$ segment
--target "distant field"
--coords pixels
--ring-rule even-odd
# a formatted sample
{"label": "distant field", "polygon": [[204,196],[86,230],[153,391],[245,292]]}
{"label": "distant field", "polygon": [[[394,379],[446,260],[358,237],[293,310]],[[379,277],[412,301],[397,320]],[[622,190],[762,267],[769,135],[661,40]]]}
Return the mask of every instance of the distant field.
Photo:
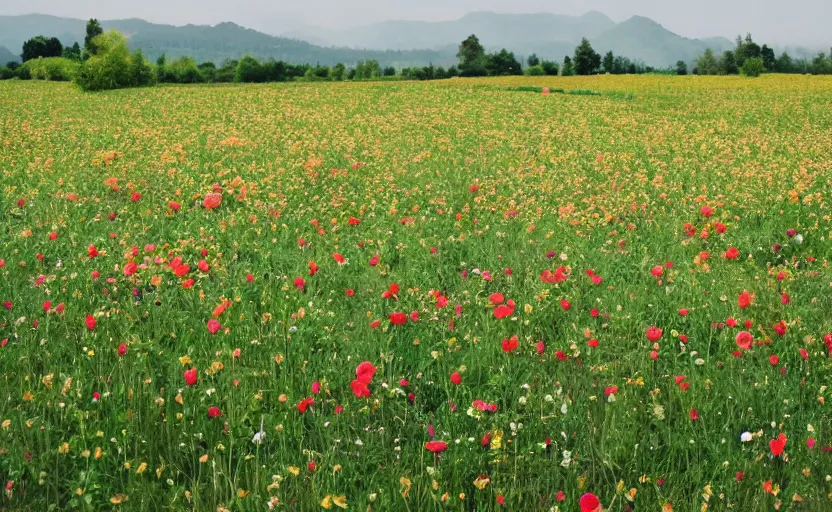
{"label": "distant field", "polygon": [[[832,423],[826,397],[832,401],[832,202],[832,78],[769,75],[762,77],[627,77],[464,79],[426,83],[358,83],[162,87],[84,94],[65,83],[0,81],[0,441],[0,510],[468,510],[581,510],[580,496],[592,492],[608,511],[832,510]],[[550,94],[515,90],[516,86],[599,91],[600,95]]]}

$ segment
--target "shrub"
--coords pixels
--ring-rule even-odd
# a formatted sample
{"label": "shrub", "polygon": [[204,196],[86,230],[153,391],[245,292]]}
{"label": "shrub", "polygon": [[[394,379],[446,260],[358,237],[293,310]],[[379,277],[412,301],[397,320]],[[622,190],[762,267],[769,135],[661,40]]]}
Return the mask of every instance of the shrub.
{"label": "shrub", "polygon": [[20,73],[25,69],[28,73],[30,78],[34,79],[52,81],[72,81],[78,72],[79,64],[71,60],[60,57],[49,57],[47,58],[38,58],[27,61],[20,67]]}
{"label": "shrub", "polygon": [[759,57],[753,57],[745,60],[740,70],[742,74],[747,77],[759,77],[765,70],[763,59]]}
{"label": "shrub", "polygon": [[0,80],[7,80],[13,78],[15,75],[14,71],[9,68],[4,66],[0,66]]}
{"label": "shrub", "polygon": [[265,82],[265,75],[263,67],[257,59],[249,55],[246,55],[241,59],[237,65],[235,77],[235,82]]}
{"label": "shrub", "polygon": [[546,74],[544,69],[542,65],[535,65],[527,68],[525,74],[531,76],[543,76]]}
{"label": "shrub", "polygon": [[98,50],[97,54],[89,58],[81,67],[76,77],[75,81],[83,91],[95,91],[130,87],[134,83],[131,74],[131,57],[124,37],[115,30],[95,37],[94,42]]}

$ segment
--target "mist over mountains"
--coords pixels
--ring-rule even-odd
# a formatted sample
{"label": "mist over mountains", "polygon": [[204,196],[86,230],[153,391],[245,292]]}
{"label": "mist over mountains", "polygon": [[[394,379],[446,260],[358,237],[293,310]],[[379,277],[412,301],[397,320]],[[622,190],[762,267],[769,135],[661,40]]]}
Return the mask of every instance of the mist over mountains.
{"label": "mist over mountains", "polygon": [[[521,58],[534,53],[542,58],[560,61],[567,55],[571,55],[582,37],[588,37],[598,53],[613,52],[655,67],[669,67],[679,60],[691,62],[708,47],[717,52],[732,48],[734,43],[726,38],[692,39],[673,33],[649,18],[635,16],[618,23],[596,10],[579,16],[546,13],[530,14],[505,14],[489,12],[473,12],[453,21],[388,21],[342,30],[313,27],[302,27],[277,35],[266,34],[228,22],[215,25],[193,25],[177,26],[153,23],[138,19],[100,20],[104,30],[115,29],[126,35],[132,49],[141,49],[150,60],[164,53],[169,57],[192,56],[199,62],[208,61],[219,62],[249,54],[262,59],[272,58],[289,62],[331,65],[341,62],[350,65],[360,60],[377,59],[381,64],[399,67],[431,64],[448,66],[457,63],[456,54],[459,41],[475,33],[488,50],[508,49]],[[32,14],[16,16],[0,16],[0,63],[10,59],[9,52],[18,58],[23,41],[38,35],[55,36],[66,46],[77,41],[83,43],[86,20]]]}

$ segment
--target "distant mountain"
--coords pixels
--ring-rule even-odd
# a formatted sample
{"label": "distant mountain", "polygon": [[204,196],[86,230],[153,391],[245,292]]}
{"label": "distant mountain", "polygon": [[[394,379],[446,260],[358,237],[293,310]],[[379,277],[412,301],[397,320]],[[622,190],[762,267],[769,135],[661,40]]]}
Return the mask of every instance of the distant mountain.
{"label": "distant mountain", "polygon": [[20,59],[19,55],[16,55],[6,48],[7,47],[0,46],[0,66],[4,66],[7,63],[11,61],[19,61]]}
{"label": "distant mountain", "polygon": [[[455,57],[432,50],[395,51],[379,50],[358,50],[346,48],[325,47],[294,39],[272,36],[231,23],[221,23],[215,26],[199,26],[195,25],[177,26],[150,23],[140,19],[100,20],[104,30],[115,29],[127,36],[131,49],[141,49],[147,58],[154,59],[163,53],[169,57],[192,56],[199,62],[212,61],[218,63],[227,58],[237,59],[246,54],[261,58],[272,58],[288,62],[330,65],[340,62],[353,64],[360,60],[376,59],[383,65],[392,65],[398,67],[412,65],[425,65],[431,62],[448,65],[456,61]],[[19,16],[0,16],[0,46],[20,50],[24,41],[37,35],[57,36],[65,46],[77,42],[83,44],[86,21],[35,14]]]}
{"label": "distant mountain", "polygon": [[596,50],[605,52],[611,50],[616,54],[643,61],[649,65],[667,67],[679,60],[692,61],[709,46],[716,52],[733,47],[733,43],[726,38],[711,38],[707,40],[687,39],[665,29],[653,20],[636,16],[618,24],[600,12],[592,11],[580,16],[557,15],[548,13],[526,14],[502,14],[490,12],[475,12],[453,21],[428,22],[410,21],[388,21],[348,30],[304,29],[291,33],[292,37],[354,48],[393,49],[431,48],[447,52],[449,46],[454,48],[468,35],[475,33],[488,50],[506,48],[521,56],[535,53],[540,57],[561,61],[565,55],[571,55],[583,36],[588,38]]}
{"label": "distant mountain", "polygon": [[[470,34],[476,34],[484,45],[510,49],[517,52],[524,52],[543,42],[566,42],[571,43],[584,37],[592,38],[615,26],[613,21],[600,12],[591,12],[581,16],[554,15],[549,13],[527,14],[499,14],[491,12],[474,12],[452,21],[427,22],[423,21],[389,21],[352,29],[342,30],[315,29],[312,33],[300,31],[287,34],[300,39],[321,41],[331,45],[364,48],[402,50],[417,48],[437,49],[447,45],[456,46]],[[541,52],[545,48],[539,47],[535,51]]]}
{"label": "distant mountain", "polygon": [[707,41],[684,38],[666,29],[656,22],[648,18],[638,16],[634,16],[618,24],[592,40],[593,47],[601,54],[611,50],[616,54],[640,59],[649,65],[660,66],[669,66],[680,60],[687,62],[693,61],[709,47],[718,54],[725,50],[732,49],[735,44],[726,38],[711,38]]}

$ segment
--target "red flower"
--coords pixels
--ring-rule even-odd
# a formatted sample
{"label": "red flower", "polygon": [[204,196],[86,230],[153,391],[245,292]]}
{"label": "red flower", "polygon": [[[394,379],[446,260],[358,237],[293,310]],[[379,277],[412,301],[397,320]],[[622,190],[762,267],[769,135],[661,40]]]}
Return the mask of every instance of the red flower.
{"label": "red flower", "polygon": [[254,281],[254,277],[251,273],[247,274],[246,279],[248,283],[252,283]]}
{"label": "red flower", "polygon": [[219,207],[222,201],[222,194],[218,193],[210,193],[205,196],[203,203],[203,207],[207,210],[211,210]]}
{"label": "red flower", "polygon": [[663,331],[657,327],[651,326],[646,332],[647,337],[650,341],[655,342],[659,340],[662,337]]}
{"label": "red flower", "polygon": [[212,318],[207,323],[207,327],[208,329],[211,334],[216,334],[222,327],[222,326],[217,320]]}
{"label": "red flower", "polygon": [[118,347],[117,352],[120,357],[122,357],[127,354],[128,350],[128,348],[126,344],[125,343],[121,343]]}
{"label": "red flower", "polygon": [[783,453],[785,446],[787,442],[787,438],[785,434],[781,432],[778,436],[778,438],[770,440],[769,444],[771,452],[774,457],[778,457]]}
{"label": "red flower", "polygon": [[752,304],[754,297],[754,295],[745,290],[738,296],[738,306],[742,309],[746,308]]}
{"label": "red flower", "polygon": [[425,448],[429,451],[435,454],[441,453],[445,451],[448,447],[447,443],[440,441],[430,441],[425,443]]}
{"label": "red flower", "polygon": [[570,302],[564,299],[560,301],[561,308],[567,311],[571,309],[571,305]]}
{"label": "red flower", "polygon": [[496,498],[497,503],[502,506],[503,505],[505,504],[505,499],[503,495],[498,495]]}
{"label": "red flower", "polygon": [[209,273],[210,267],[206,260],[203,259],[198,262],[198,268],[201,272],[205,273]]}
{"label": "red flower", "polygon": [[740,331],[736,337],[736,343],[738,347],[744,350],[749,350],[753,341],[753,335],[746,331]]}
{"label": "red flower", "polygon": [[181,204],[177,202],[173,201],[169,201],[168,205],[174,212],[178,212],[181,208]]}
{"label": "red flower", "polygon": [[689,312],[689,310],[684,308],[679,310],[679,315],[683,317],[687,316]]}
{"label": "red flower", "polygon": [[402,312],[394,312],[389,315],[390,322],[394,325],[404,325],[407,321],[407,315]]}
{"label": "red flower", "polygon": [[508,339],[504,339],[502,342],[502,350],[505,352],[511,352],[517,349],[519,344],[517,336],[515,335]]}
{"label": "red flower", "polygon": [[345,259],[341,254],[336,252],[336,253],[333,254],[333,259],[340,265],[345,263]]}
{"label": "red flower", "polygon": [[376,255],[372,256],[370,260],[369,259],[369,264],[370,266],[374,266],[378,265],[379,261],[379,257],[376,253]]}
{"label": "red flower", "polygon": [[49,234],[49,240],[52,241],[56,240],[58,236],[58,234],[57,232],[53,232]]}
{"label": "red flower", "polygon": [[218,407],[214,406],[210,406],[208,410],[208,416],[211,418],[216,418],[222,415],[221,411]]}
{"label": "red flower", "polygon": [[779,357],[776,355],[771,355],[769,359],[770,364],[773,366],[777,366],[779,363]]}
{"label": "red flower", "polygon": [[370,391],[366,383],[362,382],[358,379],[354,379],[350,384],[351,389],[355,396],[359,398],[370,398]]}
{"label": "red flower", "polygon": [[728,259],[736,259],[739,257],[740,253],[736,248],[732,247],[725,252],[724,256]]}
{"label": "red flower", "polygon": [[141,201],[142,196],[141,194],[137,192],[133,192],[131,196],[131,201],[134,202],[138,202],[140,199]]}
{"label": "red flower", "polygon": [[125,276],[131,276],[136,273],[138,269],[138,265],[134,262],[128,262],[125,266],[123,271]]}
{"label": "red flower", "polygon": [[87,315],[85,319],[85,321],[86,325],[89,330],[94,330],[96,326],[96,321],[95,317],[91,315]]}
{"label": "red flower", "polygon": [[784,292],[781,295],[781,304],[786,305],[788,305],[790,302],[790,297],[788,293]]}
{"label": "red flower", "polygon": [[652,268],[651,273],[653,276],[657,278],[662,276],[664,272],[664,267],[657,265]]}
{"label": "red flower", "polygon": [[702,206],[700,210],[700,212],[703,216],[707,218],[713,215],[714,211],[712,207],[706,206]]}
{"label": "red flower", "polygon": [[314,472],[317,466],[316,462],[314,461],[309,461],[307,465],[307,467],[308,471],[313,472]]}
{"label": "red flower", "polygon": [[540,355],[544,354],[545,350],[545,343],[542,341],[538,341],[536,344],[536,351],[538,355]]}
{"label": "red flower", "polygon": [[599,342],[597,339],[593,338],[589,340],[588,340],[587,344],[590,348],[594,348],[598,347],[599,343]]}
{"label": "red flower", "polygon": [[494,305],[498,305],[504,302],[504,296],[502,293],[496,292],[498,293],[492,293],[489,297],[490,302]]}
{"label": "red flower", "polygon": [[451,382],[455,385],[460,385],[462,382],[462,378],[460,373],[459,372],[455,372],[451,374],[450,378]]}
{"label": "red flower", "polygon": [[591,493],[587,493],[582,495],[579,501],[580,508],[580,512],[597,512],[600,508],[600,502],[597,496]]}
{"label": "red flower", "polygon": [[566,497],[565,493],[561,490],[556,494],[555,500],[558,502],[563,502],[566,498]]}
{"label": "red flower", "polygon": [[297,289],[302,291],[304,288],[306,283],[304,279],[302,277],[298,277],[294,279],[294,284]]}
{"label": "red flower", "polygon": [[195,367],[184,372],[184,380],[188,386],[192,386],[196,385],[198,378],[198,373]]}
{"label": "red flower", "polygon": [[493,314],[495,318],[500,319],[510,316],[514,313],[514,308],[504,304],[501,304],[494,309]]}
{"label": "red flower", "polygon": [[481,441],[481,446],[484,447],[489,447],[493,436],[491,432],[487,432],[482,436]]}
{"label": "red flower", "polygon": [[689,416],[691,421],[695,421],[699,419],[699,414],[697,410],[698,409],[692,408],[689,413]]}
{"label": "red flower", "polygon": [[90,244],[88,248],[88,254],[89,258],[93,258],[97,257],[99,253],[95,246],[96,245]]}
{"label": "red flower", "polygon": [[608,386],[605,390],[605,395],[608,396],[616,394],[618,391],[618,387],[616,386]]}
{"label": "red flower", "polygon": [[774,329],[777,333],[781,337],[785,335],[787,330],[787,325],[785,321],[781,319],[781,321],[774,325],[773,327]]}
{"label": "red flower", "polygon": [[348,222],[349,225],[354,226],[360,224],[360,220],[357,218],[353,217],[349,217]]}
{"label": "red flower", "polygon": [[379,327],[381,324],[381,320],[376,319],[372,321],[371,320],[370,327],[371,329],[375,329]]}
{"label": "red flower", "polygon": [[368,361],[364,361],[358,365],[355,372],[356,374],[356,380],[368,384],[371,382],[374,376],[377,369],[372,363]]}
{"label": "red flower", "polygon": [[314,405],[314,399],[310,397],[309,397],[302,400],[296,406],[297,410],[302,414],[305,413],[308,407]]}

